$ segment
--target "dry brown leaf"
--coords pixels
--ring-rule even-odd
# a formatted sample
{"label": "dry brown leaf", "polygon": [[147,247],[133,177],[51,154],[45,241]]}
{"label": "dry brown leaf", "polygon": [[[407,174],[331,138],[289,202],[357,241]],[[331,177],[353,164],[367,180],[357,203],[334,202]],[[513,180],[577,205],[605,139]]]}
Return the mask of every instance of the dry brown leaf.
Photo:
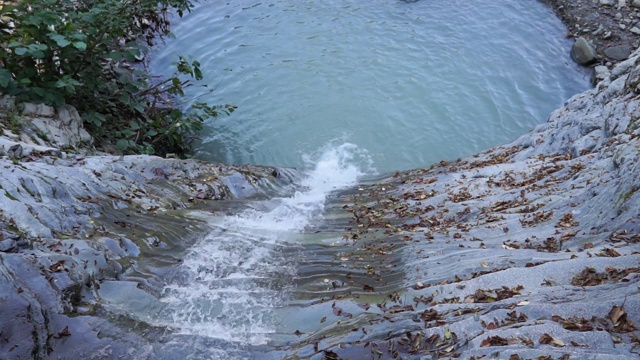
{"label": "dry brown leaf", "polygon": [[547,333],[545,333],[539,338],[539,343],[544,344],[550,344],[557,347],[563,347],[566,345],[561,340],[553,338],[552,336]]}
{"label": "dry brown leaf", "polygon": [[626,313],[623,308],[622,306],[613,306],[610,312],[609,313],[609,317],[613,324],[616,326],[620,325],[620,323],[626,322]]}

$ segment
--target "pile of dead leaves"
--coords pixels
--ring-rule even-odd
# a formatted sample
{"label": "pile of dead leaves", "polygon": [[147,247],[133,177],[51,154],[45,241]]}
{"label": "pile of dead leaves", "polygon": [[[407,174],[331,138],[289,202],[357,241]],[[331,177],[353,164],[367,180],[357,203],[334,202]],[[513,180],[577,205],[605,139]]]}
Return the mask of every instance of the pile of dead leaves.
{"label": "pile of dead leaves", "polygon": [[621,269],[610,267],[605,268],[606,272],[600,273],[591,267],[588,267],[572,278],[571,284],[575,286],[595,286],[604,284],[607,282],[611,282],[615,283],[629,281],[625,278],[632,273],[640,273],[640,267]]}
{"label": "pile of dead leaves", "polygon": [[488,303],[502,300],[507,299],[520,294],[520,291],[525,288],[521,284],[511,289],[506,286],[497,289],[487,290],[479,289],[474,292],[474,294],[471,294],[465,297],[464,302],[467,303]]}

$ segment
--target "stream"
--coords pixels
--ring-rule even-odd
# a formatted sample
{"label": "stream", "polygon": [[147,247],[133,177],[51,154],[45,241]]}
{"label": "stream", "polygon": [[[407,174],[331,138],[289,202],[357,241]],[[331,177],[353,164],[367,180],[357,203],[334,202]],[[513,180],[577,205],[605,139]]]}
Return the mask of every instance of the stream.
{"label": "stream", "polygon": [[[514,139],[543,121],[570,96],[589,88],[588,75],[568,58],[570,42],[562,36],[566,30],[548,7],[537,1],[504,2],[495,0],[442,2],[386,0],[364,2],[353,0],[255,1],[243,0],[227,2],[212,1],[200,3],[193,12],[173,21],[174,38],[153,50],[151,66],[155,72],[169,74],[178,54],[192,55],[201,62],[206,81],[186,90],[189,99],[239,105],[230,117],[209,120],[196,156],[212,162],[285,166],[301,169],[287,195],[241,201],[228,209],[193,213],[209,223],[211,230],[186,251],[180,265],[166,272],[163,289],[143,308],[130,309],[137,319],[165,329],[171,340],[182,343],[186,353],[165,353],[166,359],[181,356],[197,359],[280,358],[293,354],[305,358],[314,357],[313,341],[333,345],[352,340],[357,335],[350,330],[367,322],[374,309],[364,309],[362,303],[375,304],[392,295],[402,305],[408,284],[403,266],[410,261],[399,238],[388,238],[387,243],[399,245],[380,257],[366,255],[353,261],[356,244],[343,236],[352,216],[341,208],[363,184],[389,177],[393,172],[427,166],[444,159],[453,160]],[[391,330],[385,323],[358,340]],[[373,271],[373,262],[382,262],[388,271]],[[110,301],[126,308],[125,299]],[[343,300],[337,308],[335,299]]]}

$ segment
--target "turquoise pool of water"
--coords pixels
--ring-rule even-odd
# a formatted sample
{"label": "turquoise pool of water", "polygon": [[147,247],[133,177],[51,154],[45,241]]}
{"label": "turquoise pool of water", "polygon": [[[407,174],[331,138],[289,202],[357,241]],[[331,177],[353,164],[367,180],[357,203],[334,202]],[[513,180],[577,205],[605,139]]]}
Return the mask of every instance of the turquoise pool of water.
{"label": "turquoise pool of water", "polygon": [[573,94],[586,90],[589,86],[587,73],[569,59],[570,41],[564,37],[565,28],[548,7],[537,1],[505,1],[493,0],[463,1],[323,0],[277,1],[238,0],[202,2],[193,13],[174,19],[172,26],[175,38],[154,49],[151,65],[153,72],[171,74],[171,63],[180,55],[190,55],[201,62],[206,79],[188,90],[188,97],[215,103],[234,103],[239,108],[232,116],[208,121],[202,140],[197,146],[197,156],[210,161],[305,167],[308,157],[325,150],[328,144],[352,143],[368,153],[372,168],[380,173],[424,166],[442,160],[465,156],[511,140],[547,119],[549,113]]}

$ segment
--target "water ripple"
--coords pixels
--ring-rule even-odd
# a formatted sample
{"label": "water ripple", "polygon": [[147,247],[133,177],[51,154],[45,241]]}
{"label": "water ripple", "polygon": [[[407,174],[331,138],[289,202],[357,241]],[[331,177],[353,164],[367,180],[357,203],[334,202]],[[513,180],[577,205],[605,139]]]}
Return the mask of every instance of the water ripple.
{"label": "water ripple", "polygon": [[[380,171],[400,170],[467,155],[512,139],[545,120],[550,112],[572,94],[585,90],[588,86],[587,76],[568,59],[569,42],[563,37],[565,29],[548,8],[538,2],[505,2],[496,0],[435,2],[372,1],[365,4],[359,1],[282,1],[258,2],[244,0],[231,2],[206,2],[173,25],[176,38],[153,54],[152,68],[158,72],[168,71],[168,65],[179,54],[192,54],[200,60],[207,76],[207,87],[215,91],[203,98],[212,102],[232,102],[240,107],[231,118],[210,122],[199,150],[200,157],[215,161],[300,166],[300,154],[313,152],[332,139],[341,138],[369,151]],[[193,87],[188,95],[204,95],[208,89]]]}

